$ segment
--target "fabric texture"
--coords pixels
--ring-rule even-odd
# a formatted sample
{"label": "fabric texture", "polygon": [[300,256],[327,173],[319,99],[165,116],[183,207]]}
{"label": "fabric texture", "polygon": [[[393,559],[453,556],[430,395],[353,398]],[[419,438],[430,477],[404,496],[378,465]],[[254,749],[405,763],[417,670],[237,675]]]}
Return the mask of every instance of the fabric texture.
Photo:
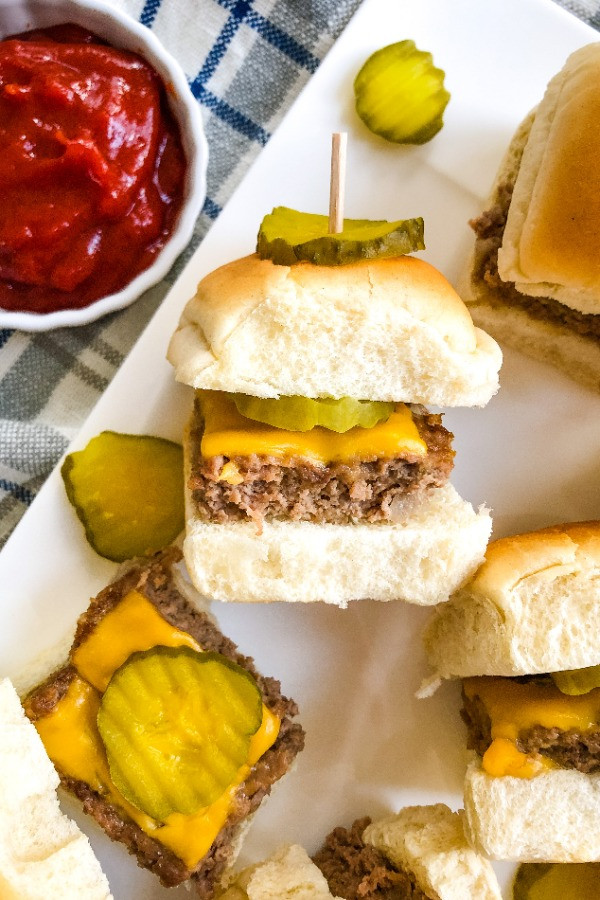
{"label": "fabric texture", "polygon": [[[154,30],[167,49],[179,60],[202,110],[209,149],[207,197],[191,242],[166,279],[125,310],[86,326],[33,334],[0,328],[0,547],[4,543],[110,381],[144,327],[219,212],[362,0],[111,0],[114,4]],[[600,0],[557,0],[562,6],[600,30]]]}

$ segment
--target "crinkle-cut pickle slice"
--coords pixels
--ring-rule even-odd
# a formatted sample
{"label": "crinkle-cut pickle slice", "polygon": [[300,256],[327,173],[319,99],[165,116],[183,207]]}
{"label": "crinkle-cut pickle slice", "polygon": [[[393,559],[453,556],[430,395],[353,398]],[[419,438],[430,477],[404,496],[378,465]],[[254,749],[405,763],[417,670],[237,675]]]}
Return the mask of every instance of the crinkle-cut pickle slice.
{"label": "crinkle-cut pickle slice", "polygon": [[559,864],[537,863],[527,863],[519,865],[513,885],[513,900],[600,900],[600,863]]}
{"label": "crinkle-cut pickle slice", "polygon": [[110,560],[121,562],[134,557],[150,555],[171,543],[184,527],[183,457],[180,445],[162,438],[105,431],[91,440],[84,449],[68,455],[62,465],[61,472],[68,497],[85,529],[86,538],[97,553]]}
{"label": "crinkle-cut pickle slice", "polygon": [[193,814],[216,801],[234,781],[239,770],[247,761],[251,738],[262,723],[262,697],[254,678],[244,669],[220,654],[212,652],[196,652],[188,648],[157,647],[150,650],[133,654],[115,673],[102,697],[97,719],[98,729],[106,750],[111,776],[117,788],[129,802],[158,821],[164,822],[171,813]]}
{"label": "crinkle-cut pickle slice", "polygon": [[573,696],[586,694],[595,689],[600,687],[600,666],[593,666],[580,669],[551,673],[551,677],[555,684],[562,693]]}
{"label": "crinkle-cut pickle slice", "polygon": [[395,407],[393,402],[357,400],[349,397],[338,399],[315,399],[298,396],[283,396],[277,399],[265,399],[243,394],[234,394],[233,399],[240,414],[255,421],[261,422],[287,431],[305,432],[319,426],[338,433],[343,433],[357,426],[369,428],[389,418]]}
{"label": "crinkle-cut pickle slice", "polygon": [[451,96],[444,86],[444,71],[434,66],[431,53],[418,50],[413,40],[403,40],[380,49],[367,59],[355,78],[354,87],[356,111],[367,127],[376,134],[394,143],[422,144],[433,138],[443,126],[443,113]]}
{"label": "crinkle-cut pickle slice", "polygon": [[264,259],[270,259],[278,265],[291,265],[303,261],[318,265],[333,266],[376,258],[395,257],[425,249],[423,218],[412,218],[393,222],[345,219],[342,232],[332,234],[328,232],[328,216],[301,212],[285,207],[277,207],[262,220],[257,241],[257,254]]}

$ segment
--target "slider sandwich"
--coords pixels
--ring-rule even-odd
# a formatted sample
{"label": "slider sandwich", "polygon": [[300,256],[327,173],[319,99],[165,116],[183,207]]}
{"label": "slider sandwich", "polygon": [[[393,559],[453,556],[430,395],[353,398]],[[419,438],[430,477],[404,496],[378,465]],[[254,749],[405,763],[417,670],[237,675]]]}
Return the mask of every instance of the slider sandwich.
{"label": "slider sandwich", "polygon": [[79,621],[67,661],[25,697],[24,709],[36,728],[66,790],[75,795],[110,838],[124,844],[142,866],[157,875],[166,887],[189,881],[199,898],[211,898],[234,860],[250,818],[274,784],[284,775],[303,745],[303,729],[292,721],[297,711],[295,703],[281,695],[278,681],[258,675],[251,659],[240,655],[233,643],[222,634],[207,613],[186,599],[191,590],[179,570],[180,551],[170,548],[149,560],[130,564],[124,574],[97,595]]}
{"label": "slider sandwich", "polygon": [[367,817],[355,821],[350,828],[335,827],[311,862],[304,849],[296,845],[282,847],[268,859],[239,873],[220,900],[467,900],[500,900],[499,887],[491,865],[468,845],[464,834],[462,813],[454,813],[442,803],[432,806],[409,807],[374,823]]}
{"label": "slider sandwich", "polygon": [[61,812],[56,791],[59,784],[59,778],[34,727],[26,717],[15,689],[8,679],[0,680],[0,898],[7,900],[112,900],[108,883],[86,837],[74,822]]}
{"label": "slider sandwich", "polygon": [[485,328],[498,339],[535,358],[555,364],[573,378],[599,391],[600,385],[600,138],[600,42],[576,50],[568,59],[563,69],[551,80],[540,105],[527,116],[517,130],[501,164],[485,211],[470,223],[477,235],[462,291],[475,322]]}
{"label": "slider sandwich", "polygon": [[199,593],[221,600],[266,601],[323,601],[345,606],[351,599],[404,600],[427,605],[447,599],[449,588],[458,586],[481,561],[490,530],[490,516],[461,499],[448,480],[453,463],[452,436],[424,405],[483,406],[497,390],[501,353],[492,338],[475,328],[461,299],[436,268],[411,256],[354,260],[342,265],[321,265],[302,260],[283,265],[255,254],[225,265],[205,277],[185,308],[168,352],[178,380],[195,388],[194,412],[184,444],[187,460],[186,563]]}
{"label": "slider sandwich", "polygon": [[430,662],[442,678],[462,678],[463,702],[462,716],[468,728],[468,747],[475,752],[466,774],[464,799],[468,836],[474,846],[492,858],[536,862],[584,862],[600,860],[600,594],[600,522],[567,524],[491,542],[480,570],[435,613],[426,630],[425,642]]}

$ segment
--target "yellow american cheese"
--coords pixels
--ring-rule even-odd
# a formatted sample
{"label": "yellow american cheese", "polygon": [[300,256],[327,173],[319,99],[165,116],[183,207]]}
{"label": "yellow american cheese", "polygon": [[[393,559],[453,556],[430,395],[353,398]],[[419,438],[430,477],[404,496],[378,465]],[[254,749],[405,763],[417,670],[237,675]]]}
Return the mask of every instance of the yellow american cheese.
{"label": "yellow american cheese", "polygon": [[[103,690],[114,671],[135,651],[149,649],[153,646],[188,646],[201,650],[190,635],[171,626],[142,594],[132,591],[106,616],[84,641],[72,659],[80,674],[74,678],[65,694],[48,715],[37,720],[35,724],[49,756],[63,774],[84,782],[127,814],[145,833],[171,849],[191,869],[206,854],[227,819],[237,786],[247,778],[251,768],[274,743],[279,733],[280,721],[264,704],[261,726],[251,740],[246,764],[239,769],[233,782],[213,804],[192,815],[172,813],[164,823],[158,822],[130,804],[112,782],[105,750],[97,728],[97,716]],[[103,660],[94,659],[94,652],[107,653]]]}
{"label": "yellow american cheese", "polygon": [[133,652],[147,650],[159,645],[173,647],[186,646],[198,651],[201,649],[191,635],[170,625],[144,596],[136,591],[130,591],[110,613],[103,618],[72,655],[73,664],[84,678],[100,691],[105,690],[113,674],[128,658]]}
{"label": "yellow american cheese", "polygon": [[531,778],[555,766],[551,759],[540,755],[532,756],[519,751],[514,742],[505,738],[495,738],[486,751],[482,760],[482,768],[489,774],[495,777],[510,776],[522,778]]}
{"label": "yellow american cheese", "polygon": [[201,446],[201,455],[206,458],[223,455],[229,458],[254,454],[272,456],[277,458],[302,457],[321,464],[356,459],[393,458],[406,455],[421,458],[427,454],[427,446],[420,436],[408,407],[400,402],[387,420],[369,428],[355,427],[341,434],[319,427],[303,432],[288,431],[251,420],[241,415],[228,393],[200,390],[197,394],[205,423]]}
{"label": "yellow american cheese", "polygon": [[548,729],[557,728],[562,731],[572,729],[583,732],[596,728],[600,720],[600,688],[578,696],[564,695],[552,682],[519,682],[511,678],[489,677],[476,677],[463,680],[463,688],[467,698],[480,697],[490,718],[492,743],[483,757],[483,769],[493,776],[512,775],[518,777],[532,777],[554,765],[551,761],[539,756],[532,757],[520,752],[515,744],[520,733],[538,725]]}

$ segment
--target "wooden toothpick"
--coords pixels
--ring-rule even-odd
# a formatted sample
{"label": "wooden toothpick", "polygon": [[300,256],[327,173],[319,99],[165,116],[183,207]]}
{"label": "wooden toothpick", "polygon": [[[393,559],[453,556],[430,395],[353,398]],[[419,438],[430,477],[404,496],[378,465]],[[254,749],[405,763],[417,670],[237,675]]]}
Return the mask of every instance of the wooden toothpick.
{"label": "wooden toothpick", "polygon": [[331,169],[330,188],[329,219],[328,229],[330,233],[340,233],[343,229],[346,158],[347,133],[332,133]]}

